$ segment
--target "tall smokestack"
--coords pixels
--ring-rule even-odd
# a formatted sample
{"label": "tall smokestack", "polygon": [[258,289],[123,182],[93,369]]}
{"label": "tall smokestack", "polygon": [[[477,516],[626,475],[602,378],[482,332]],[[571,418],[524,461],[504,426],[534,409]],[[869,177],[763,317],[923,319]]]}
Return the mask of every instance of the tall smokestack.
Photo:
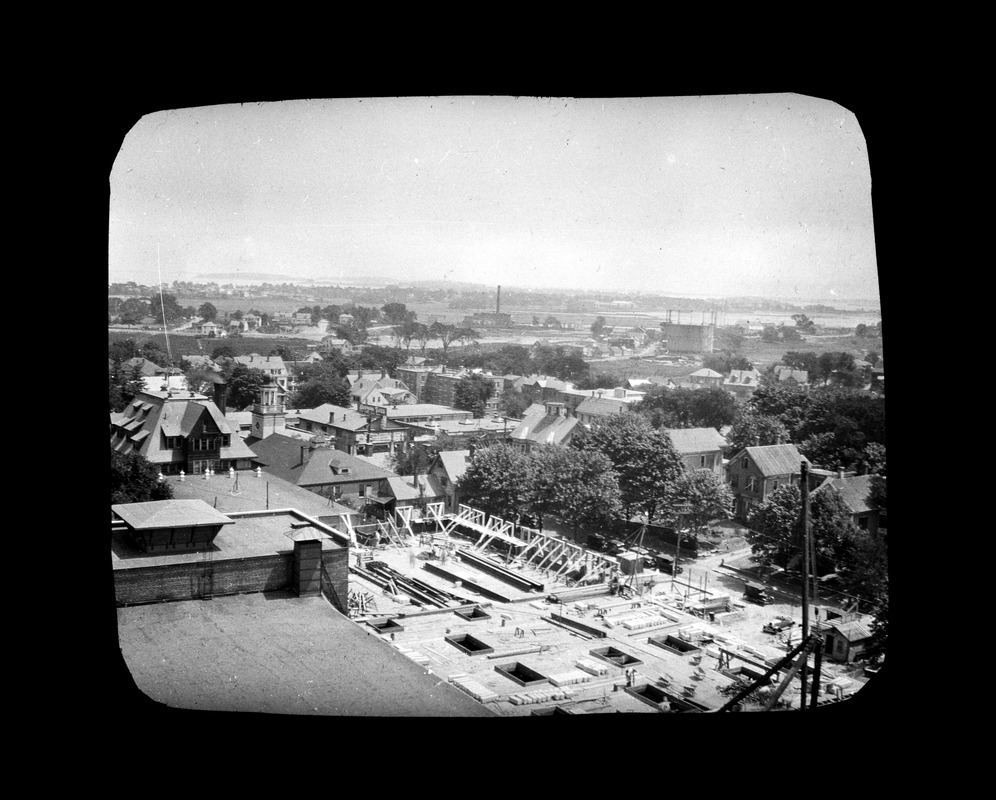
{"label": "tall smokestack", "polygon": [[500,298],[501,286],[499,285],[497,289],[496,306],[496,314],[500,313]]}

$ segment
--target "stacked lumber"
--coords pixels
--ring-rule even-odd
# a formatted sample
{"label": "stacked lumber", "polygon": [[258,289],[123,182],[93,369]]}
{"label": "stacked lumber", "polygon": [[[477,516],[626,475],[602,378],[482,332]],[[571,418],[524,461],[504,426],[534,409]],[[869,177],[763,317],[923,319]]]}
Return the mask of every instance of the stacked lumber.
{"label": "stacked lumber", "polygon": [[608,665],[586,658],[580,658],[575,661],[576,667],[596,677],[608,676],[609,671]]}
{"label": "stacked lumber", "polygon": [[499,696],[465,673],[457,673],[449,677],[449,681],[479,702],[486,703],[496,700]]}
{"label": "stacked lumber", "polygon": [[591,674],[585,671],[578,669],[571,669],[564,672],[550,675],[547,677],[551,684],[558,687],[590,682],[593,678]]}
{"label": "stacked lumber", "polygon": [[558,688],[556,689],[537,690],[509,695],[508,700],[515,705],[526,705],[566,699],[573,697],[576,693],[575,691],[567,688]]}
{"label": "stacked lumber", "polygon": [[429,657],[417,651],[402,645],[395,645],[396,649],[402,654],[406,656],[420,665],[425,667],[431,664]]}

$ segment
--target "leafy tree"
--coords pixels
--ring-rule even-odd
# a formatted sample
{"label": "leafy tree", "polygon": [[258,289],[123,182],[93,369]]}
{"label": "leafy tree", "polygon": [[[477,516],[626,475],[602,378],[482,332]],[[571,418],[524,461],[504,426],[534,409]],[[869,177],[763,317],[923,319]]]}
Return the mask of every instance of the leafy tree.
{"label": "leafy tree", "polygon": [[857,371],[853,355],[845,352],[828,352],[820,355],[818,359],[820,373],[825,381],[847,386],[856,386],[864,383],[864,379]]}
{"label": "leafy tree", "polygon": [[334,326],[334,331],[337,337],[345,340],[355,347],[367,341],[368,332],[365,326],[360,325],[358,320],[354,320],[352,323],[343,325]]}
{"label": "leafy tree", "polygon": [[529,375],[532,371],[532,363],[528,349],[520,345],[505,345],[495,352],[490,368],[497,374],[506,375]]}
{"label": "leafy tree", "polygon": [[859,338],[865,338],[868,334],[868,327],[865,323],[860,323],[856,326],[854,335]]}
{"label": "leafy tree", "polygon": [[571,525],[575,536],[580,525],[606,523],[616,518],[622,507],[618,478],[608,457],[595,450],[586,450],[556,445],[538,447],[530,453],[535,463],[532,508],[540,513],[552,514]]}
{"label": "leafy tree", "polygon": [[498,407],[501,414],[506,417],[520,419],[530,405],[529,400],[519,391],[510,388],[503,391],[499,398],[499,402]]}
{"label": "leafy tree", "polygon": [[549,314],[544,321],[544,327],[551,328],[560,328],[561,324],[557,318]]}
{"label": "leafy tree", "polygon": [[782,421],[793,435],[795,428],[804,419],[809,396],[797,383],[762,383],[754,392],[745,407],[760,415],[776,417]]}
{"label": "leafy tree", "polygon": [[296,349],[287,345],[280,345],[270,350],[268,356],[278,356],[284,361],[297,361],[301,359],[301,353]]}
{"label": "leafy tree", "polygon": [[791,316],[795,323],[797,328],[807,332],[811,332],[815,331],[815,324],[806,314],[795,314]]}
{"label": "leafy tree", "polygon": [[790,442],[789,432],[785,425],[776,417],[757,413],[750,409],[746,409],[733,424],[726,437],[727,441],[726,453],[731,456],[735,454],[745,447],[770,445]]}
{"label": "leafy tree", "polygon": [[541,321],[539,317],[540,316],[534,315],[532,317],[532,325],[536,327],[540,326],[541,325]]}
{"label": "leafy tree", "polygon": [[130,338],[124,339],[117,339],[111,342],[109,346],[108,355],[111,360],[118,363],[125,361],[138,356],[139,352],[138,346],[134,339]]}
{"label": "leafy tree", "polygon": [[150,340],[142,344],[139,349],[138,355],[150,361],[159,367],[166,368],[173,366],[173,362],[168,353],[154,342]]}
{"label": "leafy tree", "polygon": [[554,376],[560,380],[576,382],[589,375],[590,368],[581,355],[574,350],[566,351],[563,346],[541,345],[535,348],[532,359],[534,370],[542,374]]}
{"label": "leafy tree", "polygon": [[455,341],[466,344],[480,340],[480,334],[472,328],[466,327],[459,327],[455,333]]}
{"label": "leafy tree", "polygon": [[388,376],[393,376],[397,368],[405,359],[404,353],[395,348],[385,347],[377,345],[366,345],[360,354],[355,359],[355,368],[362,369],[379,369],[386,372]]}
{"label": "leafy tree", "polygon": [[685,470],[683,463],[666,433],[651,426],[645,417],[630,412],[607,417],[594,423],[590,431],[579,433],[571,442],[576,450],[599,452],[607,458],[618,477],[619,497],[625,516],[628,520],[635,509],[641,511],[650,522],[656,520],[663,506],[672,500],[675,489]]}
{"label": "leafy tree", "polygon": [[411,342],[419,338],[426,326],[413,320],[408,320],[394,328],[394,333],[395,337],[400,343],[404,345],[406,350],[410,349]]}
{"label": "leafy tree", "polygon": [[234,410],[241,410],[259,401],[261,388],[269,377],[261,370],[236,362],[228,378],[227,398]]}
{"label": "leafy tree", "polygon": [[111,505],[173,499],[172,487],[167,482],[158,480],[158,469],[142,455],[137,452],[122,454],[110,448],[111,472]]}
{"label": "leafy tree", "polygon": [[781,360],[782,364],[796,370],[803,370],[807,371],[810,381],[814,382],[819,379],[822,375],[819,363],[819,355],[812,351],[788,351],[783,356]]}
{"label": "leafy tree", "polygon": [[139,323],[145,317],[151,315],[152,311],[150,301],[144,298],[127,297],[121,305],[118,311],[119,321],[123,324],[129,324],[134,325]]}
{"label": "leafy tree", "polygon": [[531,457],[506,444],[495,444],[488,447],[475,450],[465,473],[458,483],[457,488],[476,505],[503,518],[518,520],[532,500],[535,474],[535,463]]}
{"label": "leafy tree", "polygon": [[885,445],[877,442],[872,442],[865,446],[864,453],[859,465],[864,474],[886,475],[886,450]]}
{"label": "leafy tree", "polygon": [[454,388],[454,408],[472,411],[475,417],[483,417],[487,402],[493,394],[495,387],[493,382],[483,375],[475,373],[459,379]]}
{"label": "leafy tree", "polygon": [[350,386],[345,378],[336,374],[333,370],[329,371],[312,379],[299,384],[296,390],[290,399],[290,404],[296,408],[313,408],[327,403],[348,408],[351,402],[350,391]]}
{"label": "leafy tree", "polygon": [[144,383],[140,369],[137,365],[131,368],[126,368],[119,362],[115,362],[109,369],[109,406],[111,411],[119,412],[123,410],[139,392],[144,391]]}
{"label": "leafy tree", "polygon": [[161,324],[170,324],[182,320],[185,315],[184,309],[178,304],[175,295],[163,292],[161,298],[157,298],[151,302],[151,315]]}
{"label": "leafy tree", "polygon": [[599,315],[591,326],[591,332],[593,337],[598,338],[606,333],[605,317]]}
{"label": "leafy tree", "polygon": [[188,386],[191,391],[209,396],[213,393],[213,387],[219,378],[218,373],[211,369],[206,367],[194,366],[188,366],[184,374]]}
{"label": "leafy tree", "polygon": [[[789,485],[779,487],[765,500],[752,508],[748,516],[749,531],[745,534],[755,557],[761,564],[788,567],[797,565],[801,552],[802,535],[800,490],[798,486]],[[856,533],[849,510],[837,490],[831,486],[810,495],[811,534],[816,553],[816,564],[811,566],[819,573],[830,571],[841,557],[845,557]]]}
{"label": "leafy tree", "polygon": [[726,375],[735,370],[749,370],[753,369],[753,363],[743,355],[729,351],[723,351],[719,353],[714,353],[708,356],[704,359],[702,364],[703,368],[711,369],[722,374]]}
{"label": "leafy tree", "polygon": [[713,427],[718,429],[733,422],[737,414],[736,400],[728,393],[719,387],[713,386],[697,389],[669,389],[663,386],[656,386],[650,388],[636,408],[637,412],[647,416],[654,427],[677,428],[704,427]]}
{"label": "leafy tree", "polygon": [[780,341],[781,336],[781,332],[779,328],[773,325],[765,325],[760,336],[762,342],[773,343]]}
{"label": "leafy tree", "polygon": [[397,449],[391,458],[392,469],[400,476],[415,476],[425,474],[435,457],[436,452],[424,444],[418,443],[410,447]]}
{"label": "leafy tree", "polygon": [[238,354],[230,345],[221,345],[214,348],[211,353],[210,358],[216,362],[220,359],[234,359]]}
{"label": "leafy tree", "polygon": [[413,321],[417,318],[415,312],[409,311],[404,303],[392,302],[384,304],[381,308],[381,314],[383,319],[387,324],[394,325],[401,325],[408,321]]}
{"label": "leafy tree", "polygon": [[734,496],[728,484],[712,470],[685,470],[678,480],[673,492],[674,502],[684,508],[683,515],[695,530],[703,529],[710,521],[717,519],[730,519],[733,514]]}
{"label": "leafy tree", "polygon": [[613,375],[606,373],[601,373],[593,375],[589,374],[576,381],[576,388],[582,390],[601,389],[606,389],[615,387],[619,380]]}
{"label": "leafy tree", "polygon": [[799,342],[804,340],[798,328],[787,326],[783,324],[779,326],[779,334],[782,341],[789,342]]}
{"label": "leafy tree", "polygon": [[213,321],[217,319],[218,315],[217,309],[211,302],[204,302],[197,310],[196,314],[204,321]]}

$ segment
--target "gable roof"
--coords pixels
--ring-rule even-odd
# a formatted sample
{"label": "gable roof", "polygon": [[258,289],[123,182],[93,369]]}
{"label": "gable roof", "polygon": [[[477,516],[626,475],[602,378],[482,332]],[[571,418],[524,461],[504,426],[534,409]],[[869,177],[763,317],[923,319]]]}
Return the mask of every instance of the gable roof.
{"label": "gable roof", "polygon": [[[445,493],[436,477],[432,475],[419,474],[416,481],[416,476],[394,476],[387,479],[389,493],[399,500],[417,500],[421,497],[428,499],[442,497]],[[421,486],[422,492],[418,492]]]}
{"label": "gable roof", "polygon": [[214,403],[203,395],[187,392],[187,397],[161,392],[146,391],[139,393],[123,411],[112,418],[111,448],[120,453],[138,452],[154,463],[169,463],[182,458],[173,451],[160,449],[160,435],[169,437],[190,435],[203,415],[207,414],[222,434],[230,434],[230,444],[220,448],[219,459],[251,458],[255,454],[238,435]]}
{"label": "gable roof", "polygon": [[779,445],[757,446],[747,447],[733,458],[737,458],[746,453],[765,477],[781,475],[799,474],[802,461],[811,464],[798,450],[794,444],[777,444]]}
{"label": "gable roof", "polygon": [[264,471],[273,474],[298,486],[317,486],[340,483],[351,483],[363,481],[379,481],[395,474],[384,470],[368,461],[328,447],[320,447],[309,451],[307,462],[302,462],[302,447],[309,448],[308,442],[279,433],[275,433],[253,444],[256,454],[255,461],[263,466]]}
{"label": "gable roof", "polygon": [[828,486],[833,486],[840,494],[843,500],[853,514],[878,510],[880,506],[871,499],[871,491],[874,478],[879,477],[884,481],[885,476],[865,475],[829,478],[815,490],[814,494]]}
{"label": "gable roof", "polygon": [[560,415],[547,415],[545,406],[541,404],[533,404],[525,412],[522,419],[510,435],[511,439],[522,441],[531,441],[538,444],[562,444],[568,439],[574,428],[579,422],[577,418]]}
{"label": "gable roof", "polygon": [[705,427],[698,428],[676,429],[668,429],[666,432],[678,453],[683,455],[713,452],[720,450],[726,445],[726,440],[715,428]]}
{"label": "gable roof", "polygon": [[724,383],[734,385],[756,385],[760,383],[761,374],[754,368],[753,370],[731,370]]}
{"label": "gable roof", "polygon": [[708,368],[702,368],[690,374],[689,377],[698,377],[719,378],[723,378],[722,374]]}
{"label": "gable roof", "polygon": [[133,357],[123,362],[122,366],[126,371],[131,372],[137,366],[142,376],[153,376],[163,371],[162,368],[151,361],[142,357]]}
{"label": "gable roof", "polygon": [[591,414],[603,416],[607,416],[626,412],[630,404],[618,399],[603,398],[588,396],[583,399],[577,407],[576,412],[578,415],[585,414]]}
{"label": "gable roof", "polygon": [[836,631],[850,643],[852,643],[870,638],[872,634],[866,623],[858,619],[845,622],[830,622],[828,626]]}
{"label": "gable roof", "polygon": [[774,370],[775,376],[781,381],[792,379],[802,384],[808,383],[808,371],[804,370],[794,369],[791,367],[783,365],[775,365]]}
{"label": "gable roof", "polygon": [[448,477],[452,482],[456,483],[462,478],[470,464],[470,449],[465,450],[442,451],[437,454],[437,461],[445,471]]}

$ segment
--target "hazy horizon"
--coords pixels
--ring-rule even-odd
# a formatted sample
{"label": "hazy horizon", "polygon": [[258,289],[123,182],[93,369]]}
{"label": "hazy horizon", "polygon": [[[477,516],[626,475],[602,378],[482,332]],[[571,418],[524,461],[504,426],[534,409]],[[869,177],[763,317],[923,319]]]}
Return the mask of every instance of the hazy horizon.
{"label": "hazy horizon", "polygon": [[143,117],[126,136],[110,175],[109,282],[206,281],[209,275],[268,274],[347,285],[358,278],[394,283],[446,281],[519,288],[667,294],[700,297],[758,296],[798,302],[879,299],[867,150],[856,116],[836,103],[791,93],[719,97],[555,99],[496,97],[389,98],[294,101],[167,110]]}

